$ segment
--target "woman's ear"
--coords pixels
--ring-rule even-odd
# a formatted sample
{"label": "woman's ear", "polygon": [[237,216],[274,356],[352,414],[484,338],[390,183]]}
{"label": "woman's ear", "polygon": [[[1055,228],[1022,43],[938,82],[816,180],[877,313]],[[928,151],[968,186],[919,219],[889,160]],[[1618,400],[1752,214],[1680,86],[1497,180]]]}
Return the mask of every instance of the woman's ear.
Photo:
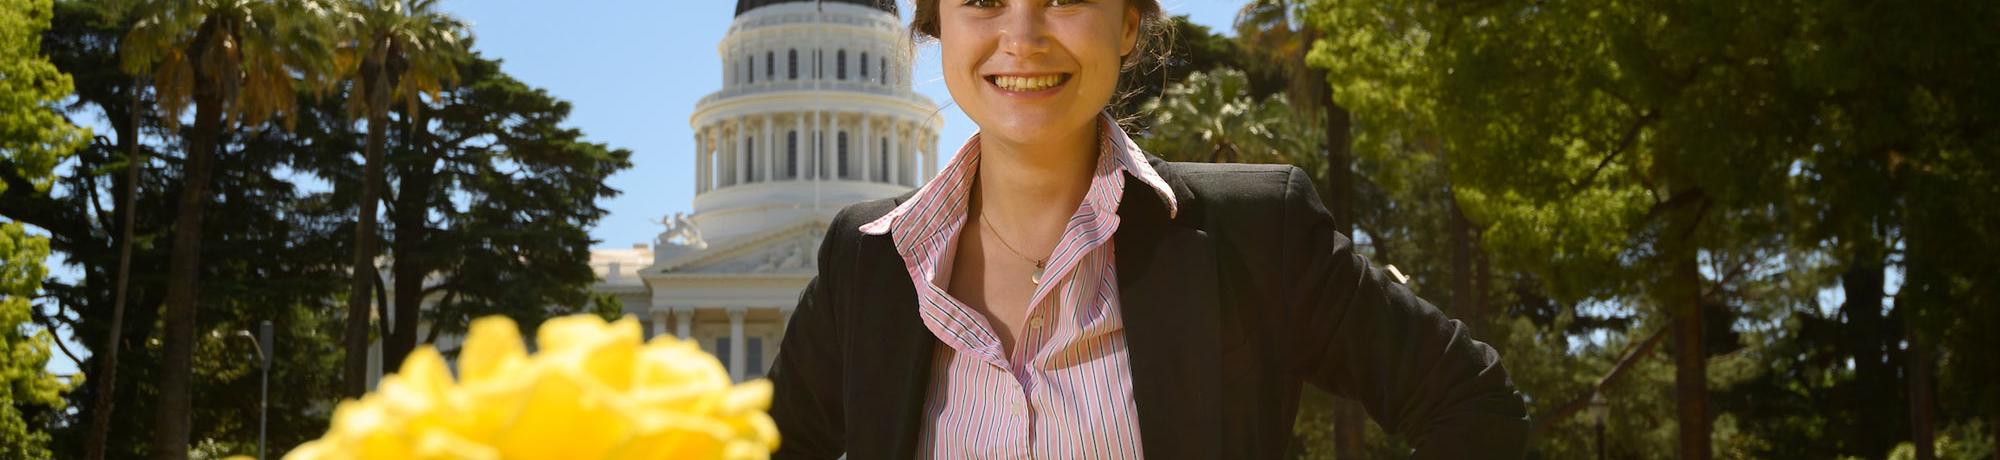
{"label": "woman's ear", "polygon": [[1120,58],[1128,57],[1137,43],[1141,20],[1138,7],[1128,3],[1125,8],[1124,20],[1120,46]]}

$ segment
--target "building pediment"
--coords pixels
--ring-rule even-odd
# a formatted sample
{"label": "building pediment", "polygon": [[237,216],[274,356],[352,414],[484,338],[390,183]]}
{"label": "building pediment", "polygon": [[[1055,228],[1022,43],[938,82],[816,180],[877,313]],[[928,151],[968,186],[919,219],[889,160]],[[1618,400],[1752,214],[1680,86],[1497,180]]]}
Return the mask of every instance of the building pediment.
{"label": "building pediment", "polygon": [[776,226],[773,230],[744,235],[722,242],[711,242],[704,248],[687,250],[659,262],[643,271],[642,276],[653,276],[683,274],[810,274],[815,270],[817,253],[824,231],[829,222],[816,216],[799,219],[787,225]]}

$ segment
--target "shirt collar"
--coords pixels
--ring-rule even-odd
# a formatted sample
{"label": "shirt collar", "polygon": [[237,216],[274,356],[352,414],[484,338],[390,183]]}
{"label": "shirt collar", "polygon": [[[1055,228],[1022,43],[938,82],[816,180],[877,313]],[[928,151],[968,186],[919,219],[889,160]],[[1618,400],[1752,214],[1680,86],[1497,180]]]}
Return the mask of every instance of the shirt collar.
{"label": "shirt collar", "polygon": [[[949,222],[944,216],[962,214],[969,188],[980,157],[980,133],[975,133],[966,140],[954,155],[952,162],[925,184],[909,199],[879,218],[860,226],[857,230],[870,235],[896,234],[899,240],[919,241],[927,238]],[[1127,173],[1138,179],[1159,196],[1167,208],[1170,218],[1177,215],[1178,208],[1175,194],[1149,162],[1145,154],[1108,113],[1099,113],[1100,164],[1105,155],[1111,158],[1109,176],[1100,173],[1093,181],[1108,179],[1122,182],[1122,173]],[[1108,212],[1116,212],[1117,200],[1122,200],[1122,186],[1117,191],[1120,195],[1109,204]],[[906,246],[899,241],[899,249]]]}

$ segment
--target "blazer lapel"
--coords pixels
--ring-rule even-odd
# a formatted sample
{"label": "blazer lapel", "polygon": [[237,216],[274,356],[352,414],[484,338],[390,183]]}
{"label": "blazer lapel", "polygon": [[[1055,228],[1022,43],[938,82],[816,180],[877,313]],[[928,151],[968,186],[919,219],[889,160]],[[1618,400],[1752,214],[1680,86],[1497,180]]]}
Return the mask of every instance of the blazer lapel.
{"label": "blazer lapel", "polygon": [[[1220,351],[1220,318],[1214,246],[1203,231],[1172,221],[1157,194],[1138,180],[1128,177],[1120,209],[1121,223],[1114,237],[1121,306],[1126,333],[1133,391],[1140,424],[1142,445],[1147,458],[1222,458],[1221,444],[1220,379],[1216,372]],[[1175,192],[1180,206],[1180,219],[1196,221],[1193,197],[1162,161],[1152,163]]]}
{"label": "blazer lapel", "polygon": [[[852,293],[859,302],[850,306],[847,347],[848,372],[861,372],[869,375],[847,377],[847,436],[850,458],[913,458],[923,419],[922,409],[927,394],[932,357],[937,341],[921,322],[915,288],[889,236],[863,236],[858,275],[862,281]],[[884,427],[876,430],[853,430],[852,427]]]}

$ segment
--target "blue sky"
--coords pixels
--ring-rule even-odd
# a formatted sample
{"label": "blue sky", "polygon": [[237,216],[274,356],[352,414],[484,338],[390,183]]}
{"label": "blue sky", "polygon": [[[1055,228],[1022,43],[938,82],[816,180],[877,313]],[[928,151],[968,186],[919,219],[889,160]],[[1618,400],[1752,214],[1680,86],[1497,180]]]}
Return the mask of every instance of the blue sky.
{"label": "blue sky", "polygon": [[[611,0],[555,2],[519,0],[446,0],[442,9],[472,24],[476,49],[488,57],[503,59],[503,70],[528,84],[545,89],[574,106],[568,123],[586,133],[589,140],[633,151],[633,167],[610,178],[610,184],[625,194],[600,203],[610,212],[592,232],[598,247],[623,247],[652,240],[661,227],[653,221],[667,214],[691,211],[693,189],[691,116],[696,100],[721,88],[721,65],[716,49],[733,17],[735,0]],[[1225,32],[1243,0],[1162,0],[1169,15],[1188,14],[1193,21]],[[936,46],[920,46],[914,73],[915,88],[943,107],[950,98],[938,73]],[[946,156],[975,129],[958,109],[947,107],[939,150]],[[908,2],[903,0],[901,7],[907,19]]]}

